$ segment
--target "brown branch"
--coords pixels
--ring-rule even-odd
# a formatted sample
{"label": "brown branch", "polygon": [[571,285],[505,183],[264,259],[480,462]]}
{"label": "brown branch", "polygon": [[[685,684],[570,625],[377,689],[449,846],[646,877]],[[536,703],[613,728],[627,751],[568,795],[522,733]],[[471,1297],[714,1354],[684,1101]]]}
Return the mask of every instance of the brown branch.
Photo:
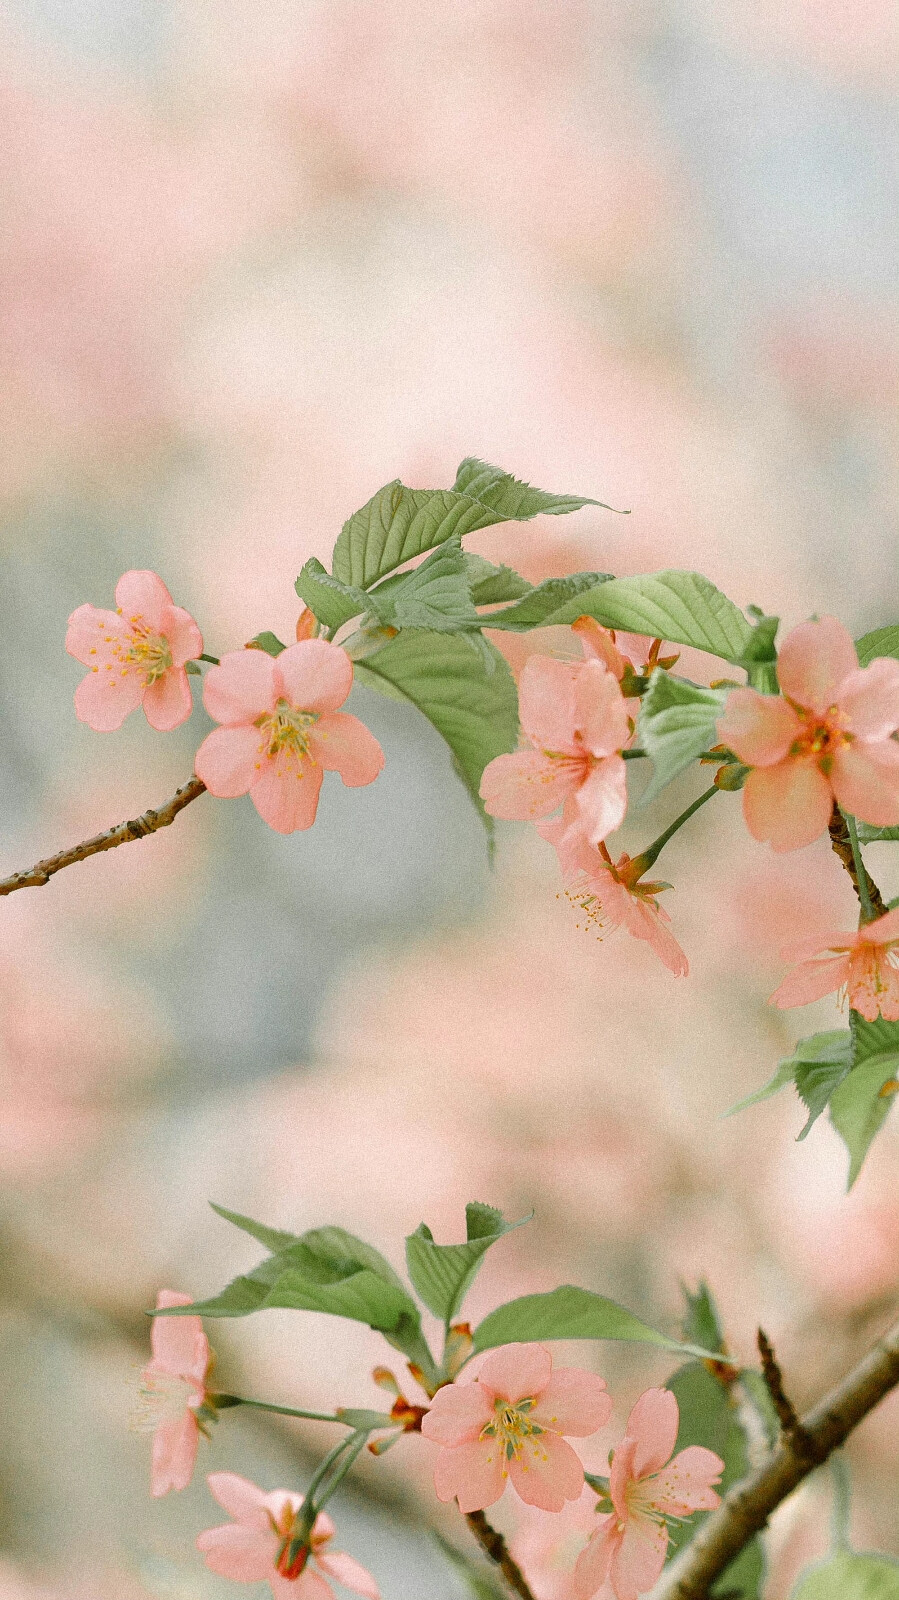
{"label": "brown branch", "polygon": [[898,1322],[822,1401],[798,1421],[801,1443],[789,1434],[756,1470],[733,1487],[683,1550],[666,1569],[652,1593],[652,1600],[707,1600],[711,1586],[757,1533],[764,1528],[773,1512],[814,1469],[845,1441],[852,1430],[899,1382],[899,1326]]}
{"label": "brown branch", "polygon": [[[835,803],[829,825],[829,831],[832,847],[849,876],[856,894],[861,904],[860,888],[847,825],[843,814]],[[868,872],[864,868],[868,894],[873,909],[877,917],[885,914],[887,909],[879,890]]]}
{"label": "brown branch", "polygon": [[797,1453],[806,1455],[812,1461],[818,1460],[819,1456],[815,1442],[803,1426],[795,1409],[785,1390],[782,1374],[772,1346],[764,1331],[760,1327],[757,1331],[757,1343],[761,1359],[763,1377],[780,1424],[782,1435],[791,1441]]}
{"label": "brown branch", "polygon": [[7,895],[21,888],[43,886],[58,871],[96,854],[144,837],[171,823],[180,811],[205,792],[205,785],[194,776],[189,782],[177,790],[174,796],[158,810],[149,809],[138,818],[118,824],[105,832],[38,862],[29,870],[22,870],[0,881],[0,896]]}
{"label": "brown branch", "polygon": [[512,1590],[524,1600],[534,1600],[534,1596],[520,1568],[511,1555],[504,1537],[488,1523],[483,1511],[466,1512],[466,1520],[474,1535],[488,1556],[499,1568]]}

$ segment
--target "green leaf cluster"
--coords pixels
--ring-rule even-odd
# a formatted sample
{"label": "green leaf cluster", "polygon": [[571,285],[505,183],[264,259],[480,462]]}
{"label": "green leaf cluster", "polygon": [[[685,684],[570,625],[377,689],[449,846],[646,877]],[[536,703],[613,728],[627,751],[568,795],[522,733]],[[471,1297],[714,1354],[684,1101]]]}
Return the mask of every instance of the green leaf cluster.
{"label": "green leaf cluster", "polygon": [[424,1222],[406,1241],[406,1259],[410,1278],[422,1302],[447,1325],[453,1321],[476,1275],[483,1257],[487,1250],[508,1232],[522,1225],[529,1217],[513,1223],[506,1222],[499,1211],[480,1202],[466,1205],[466,1243],[442,1246],[435,1242],[431,1231]]}
{"label": "green leaf cluster", "polygon": [[899,1600],[899,1562],[884,1554],[872,1552],[856,1552],[847,1550],[838,1552],[822,1563],[807,1570],[800,1576],[790,1600]]}
{"label": "green leaf cluster", "polygon": [[637,741],[654,763],[653,779],[641,799],[641,804],[649,804],[664,787],[704,751],[717,742],[716,722],[723,709],[727,691],[703,687],[658,669],[653,672],[642,700],[638,723]]}

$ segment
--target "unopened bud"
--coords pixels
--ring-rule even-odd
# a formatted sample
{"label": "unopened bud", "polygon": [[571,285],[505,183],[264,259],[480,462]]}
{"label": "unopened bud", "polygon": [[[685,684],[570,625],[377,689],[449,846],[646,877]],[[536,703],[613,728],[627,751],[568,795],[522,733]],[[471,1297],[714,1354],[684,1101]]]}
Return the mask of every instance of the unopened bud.
{"label": "unopened bud", "polygon": [[301,642],[316,637],[318,630],[318,622],[314,614],[308,607],[304,607],[299,616],[296,625],[296,641]]}
{"label": "unopened bud", "polygon": [[390,1369],[378,1365],[372,1372],[373,1381],[380,1387],[395,1396],[399,1396],[401,1392],[398,1381]]}
{"label": "unopened bud", "polygon": [[714,784],[718,789],[726,791],[737,791],[742,789],[750,772],[751,768],[738,762],[730,762],[720,767],[714,776]]}
{"label": "unopened bud", "polygon": [[451,1326],[447,1335],[445,1354],[445,1368],[450,1378],[454,1378],[473,1352],[473,1339],[470,1323],[460,1322]]}

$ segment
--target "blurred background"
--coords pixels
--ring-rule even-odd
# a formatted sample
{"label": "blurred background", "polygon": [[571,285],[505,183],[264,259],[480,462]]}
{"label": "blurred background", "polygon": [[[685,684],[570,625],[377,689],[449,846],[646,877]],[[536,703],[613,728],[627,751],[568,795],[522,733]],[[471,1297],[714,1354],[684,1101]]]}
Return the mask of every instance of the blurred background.
{"label": "blurred background", "polygon": [[[10,870],[164,800],[189,774],[206,715],[163,737],[134,716],[118,736],[96,735],[75,720],[70,698],[82,670],[63,653],[66,616],[85,600],[104,606],[129,565],[158,569],[217,655],[265,628],[293,637],[296,572],[312,553],[327,559],[342,521],[386,480],[445,487],[462,456],[476,453],[537,484],[631,508],[627,521],[600,510],[480,533],[472,546],[537,578],[574,569],[700,568],[735,599],[796,620],[837,609],[856,633],[897,618],[897,10],[885,0],[557,0],[5,0],[0,6],[0,526],[2,530],[2,871]],[[575,1280],[676,1328],[683,1282],[709,1279],[736,1354],[750,1361],[758,1322],[773,1336],[797,1402],[816,1397],[894,1315],[899,1288],[898,1129],[888,1123],[848,1200],[845,1151],[823,1120],[801,1146],[802,1107],[786,1095],[730,1121],[722,1113],[765,1080],[798,1035],[840,1024],[835,1003],[785,1015],[767,1007],[787,937],[852,923],[852,893],[824,842],[779,860],[745,836],[736,796],[716,801],[665,853],[668,908],[692,969],[679,983],[634,941],[579,932],[548,847],[526,828],[504,824],[492,873],[480,825],[439,740],[414,714],[358,688],[352,706],[379,735],[389,760],[377,784],[356,792],[328,780],[313,832],[277,838],[246,801],[200,800],[164,832],[4,901],[0,915],[0,1372],[1,1600],[225,1600],[239,1591],[204,1571],[193,1537],[219,1518],[202,1472],[233,1468],[269,1487],[303,1484],[320,1437],[299,1425],[225,1418],[188,1492],[150,1501],[147,1440],[128,1429],[156,1290],[210,1294],[260,1253],[207,1209],[208,1198],[294,1231],[331,1221],[362,1233],[401,1265],[403,1236],[425,1218],[443,1242],[462,1236],[464,1201],[476,1197],[536,1220],[492,1252],[469,1303],[474,1318],[509,1296]],[[343,1545],[375,1571],[387,1600],[464,1594],[430,1530],[467,1538],[429,1490],[430,1446],[411,1438],[378,1464],[367,1456],[335,1506]],[[309,1314],[275,1313],[213,1328],[221,1386],[307,1407],[379,1403],[368,1373],[384,1349],[367,1329]],[[899,1552],[895,1396],[852,1439],[855,1541]],[[826,1545],[829,1490],[820,1473],[776,1518],[770,1600]],[[566,1348],[611,1382],[616,1415],[585,1453],[597,1471],[639,1391],[672,1365],[623,1347]],[[558,1550],[540,1517],[517,1532],[541,1600],[566,1600],[578,1509]],[[628,823],[621,846],[644,844],[698,789],[694,775]],[[545,633],[508,650],[513,663],[561,643]]]}

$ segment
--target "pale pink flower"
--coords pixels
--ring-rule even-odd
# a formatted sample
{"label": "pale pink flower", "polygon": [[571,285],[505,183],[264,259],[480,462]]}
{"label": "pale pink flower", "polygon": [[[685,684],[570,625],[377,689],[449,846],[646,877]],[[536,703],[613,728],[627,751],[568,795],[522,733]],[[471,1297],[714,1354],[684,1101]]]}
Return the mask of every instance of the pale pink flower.
{"label": "pale pink flower", "polygon": [[580,1496],[584,1481],[582,1462],[563,1436],[587,1437],[608,1422],[612,1407],[603,1378],[576,1368],[554,1368],[551,1353],[539,1344],[517,1344],[504,1346],[488,1355],[475,1379],[458,1381],[438,1390],[420,1426],[423,1436],[444,1447],[435,1466],[435,1490],[440,1501],[457,1499],[462,1513],[488,1508],[502,1496],[509,1478],[522,1501],[549,1511],[560,1511],[566,1502]]}
{"label": "pale pink flower", "polygon": [[653,639],[649,636],[613,631],[603,628],[596,619],[586,615],[578,618],[571,626],[581,641],[586,659],[594,659],[603,662],[619,681],[623,678],[628,664],[639,673],[650,661]]}
{"label": "pale pink flower", "polygon": [[258,813],[274,829],[284,834],[311,827],[315,819],[323,770],[337,771],[347,787],[371,784],[385,764],[380,744],[357,717],[339,711],[353,684],[353,664],[342,649],[322,639],[306,639],[285,649],[276,659],[255,648],[230,653],[208,672],[204,686],[205,709],[221,726],[209,734],[198,749],[194,769],[213,795],[232,798],[249,792]]}
{"label": "pale pink flower", "polygon": [[233,1520],[201,1533],[196,1545],[205,1555],[207,1565],[215,1574],[250,1584],[267,1579],[277,1600],[334,1600],[334,1592],[323,1574],[370,1600],[380,1600],[379,1590],[372,1575],[348,1554],[327,1549],[335,1531],[332,1520],[324,1511],[318,1514],[310,1532],[308,1542],[290,1562],[290,1548],[303,1497],[282,1489],[267,1493],[245,1479],[228,1471],[208,1475],[209,1490]]}
{"label": "pale pink flower", "polygon": [[712,1486],[719,1482],[725,1464],[715,1453],[701,1446],[689,1446],[671,1459],[679,1427],[679,1409],[675,1396],[663,1387],[646,1390],[631,1410],[624,1437],[611,1458],[610,1493],[614,1511],[598,1517],[596,1529],[575,1567],[575,1591],[579,1600],[589,1600],[609,1581],[617,1600],[632,1600],[652,1589],[663,1569],[669,1541],[665,1517],[684,1517],[697,1510],[715,1509],[721,1499]]}
{"label": "pale pink flower", "polygon": [[201,654],[204,642],[196,622],[186,610],[175,605],[165,583],[152,571],[129,570],[119,580],[115,589],[116,612],[84,604],[69,616],[65,650],[91,670],[77,687],[74,700],[77,717],[97,731],[118,730],[128,714],[141,705],[150,725],[163,732],[181,725],[191,714],[192,700],[185,663]]}
{"label": "pale pink flower", "polygon": [[686,976],[689,969],[687,957],[667,927],[670,918],[656,897],[669,885],[659,882],[642,882],[640,858],[633,860],[625,853],[614,863],[603,843],[594,848],[578,829],[566,829],[562,819],[551,819],[538,825],[538,832],[556,848],[568,897],[590,924],[600,929],[624,928],[632,937],[646,941],[675,977]]}
{"label": "pale pink flower", "polygon": [[[211,1357],[210,1348],[199,1317],[155,1318],[151,1329],[152,1359],[143,1370],[140,1398],[133,1425],[141,1431],[153,1431],[151,1483],[153,1497],[161,1497],[171,1489],[182,1490],[191,1482],[201,1429],[197,1414],[206,1399],[205,1383]],[[191,1296],[163,1289],[157,1298],[157,1309],[192,1304]]]}
{"label": "pale pink flower", "polygon": [[626,765],[620,753],[632,738],[632,726],[616,675],[598,655],[578,664],[535,655],[526,661],[519,683],[519,711],[522,728],[533,748],[501,755],[489,763],[482,774],[480,792],[488,814],[508,820],[538,820],[563,805],[565,827],[578,826],[594,844],[612,832],[622,822],[627,805]]}
{"label": "pale pink flower", "polygon": [[771,997],[771,1003],[783,1009],[804,1005],[846,987],[851,1007],[869,1021],[874,1021],[878,1015],[889,1021],[899,1021],[899,907],[851,932],[839,932],[812,937],[785,947],[782,953],[784,959],[800,963],[783,981]]}
{"label": "pale pink flower", "polygon": [[777,853],[808,845],[827,828],[834,802],[871,825],[899,825],[899,744],[892,736],[899,727],[899,661],[882,657],[860,670],[853,641],[843,625],[831,616],[798,625],[785,639],[778,658],[778,675],[783,697],[764,695],[749,687],[732,690],[717,725],[718,737],[751,769],[743,790],[744,815],[750,832],[758,841],[768,840]]}

